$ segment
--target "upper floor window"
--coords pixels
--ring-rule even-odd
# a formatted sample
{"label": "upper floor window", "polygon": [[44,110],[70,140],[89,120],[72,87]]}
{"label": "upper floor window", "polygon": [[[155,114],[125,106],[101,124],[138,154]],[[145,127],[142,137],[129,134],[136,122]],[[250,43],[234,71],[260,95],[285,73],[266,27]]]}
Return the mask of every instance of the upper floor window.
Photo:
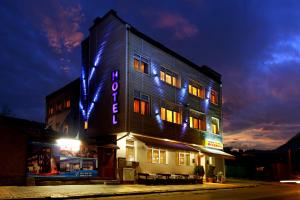
{"label": "upper floor window", "polygon": [[149,96],[137,91],[134,91],[134,112],[143,115],[150,115],[150,100]]}
{"label": "upper floor window", "polygon": [[219,119],[212,117],[211,122],[211,129],[212,133],[217,134],[219,134]]}
{"label": "upper floor window", "polygon": [[67,100],[66,100],[65,104],[66,108],[70,108],[71,104],[69,99]]}
{"label": "upper floor window", "polygon": [[166,121],[178,124],[181,124],[181,121],[182,115],[180,111],[177,111],[169,109],[162,107],[161,108],[161,119]]}
{"label": "upper floor window", "polygon": [[134,57],[134,64],[133,62],[134,68],[135,70],[141,72],[148,74],[149,74],[149,59],[146,58],[137,54],[135,54]]}
{"label": "upper floor window", "polygon": [[189,83],[188,89],[190,94],[191,94],[198,97],[203,98],[204,98],[205,94],[205,90],[203,86],[199,86],[195,84],[191,83]]}
{"label": "upper floor window", "polygon": [[211,90],[211,98],[210,99],[211,103],[216,104],[217,106],[218,102],[218,94],[215,90]]}
{"label": "upper floor window", "polygon": [[190,116],[189,120],[190,124],[190,128],[192,128],[203,131],[206,131],[206,120],[205,115],[201,115],[197,116]]}
{"label": "upper floor window", "polygon": [[166,82],[166,83],[179,88],[180,86],[180,82],[178,74],[175,73],[165,68],[161,67],[160,72],[160,80],[164,82]]}
{"label": "upper floor window", "polygon": [[147,158],[148,162],[152,163],[163,164],[167,164],[167,151],[163,149],[157,148],[155,148],[151,147],[153,148],[148,148],[147,153]]}

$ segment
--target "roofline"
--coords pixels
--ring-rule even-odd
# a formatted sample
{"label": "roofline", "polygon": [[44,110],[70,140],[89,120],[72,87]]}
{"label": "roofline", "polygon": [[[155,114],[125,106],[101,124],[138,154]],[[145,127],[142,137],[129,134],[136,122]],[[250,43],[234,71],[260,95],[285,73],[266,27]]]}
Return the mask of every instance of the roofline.
{"label": "roofline", "polygon": [[136,35],[136,36],[140,37],[154,46],[164,51],[191,67],[195,69],[201,73],[209,77],[215,81],[220,84],[222,84],[221,77],[223,76],[211,68],[205,65],[201,66],[201,67],[183,56],[170,49],[161,43],[148,36],[135,28],[135,27],[128,23],[118,16],[116,11],[114,10],[110,10],[110,11],[106,13],[103,17],[98,17],[94,20],[94,24],[90,27],[90,31],[99,24],[99,23],[110,15],[112,15],[118,19],[119,21],[125,25],[128,25],[128,29],[131,33]]}
{"label": "roofline", "polygon": [[62,91],[70,87],[72,87],[70,86],[76,83],[76,82],[80,83],[80,78],[76,78],[76,79],[68,83],[62,87],[53,92],[46,96],[46,100],[48,100],[48,99],[53,97],[61,93],[61,91]]}

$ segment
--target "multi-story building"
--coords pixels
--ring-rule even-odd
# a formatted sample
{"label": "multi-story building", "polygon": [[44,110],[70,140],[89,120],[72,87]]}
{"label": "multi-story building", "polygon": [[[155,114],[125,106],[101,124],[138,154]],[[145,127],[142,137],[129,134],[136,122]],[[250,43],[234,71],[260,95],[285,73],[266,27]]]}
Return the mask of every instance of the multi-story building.
{"label": "multi-story building", "polygon": [[46,117],[45,121],[46,125],[46,129],[50,129],[55,131],[59,133],[63,136],[68,136],[75,137],[79,132],[79,110],[80,86],[80,79],[78,78],[63,87],[52,93],[46,96]]}
{"label": "multi-story building", "polygon": [[203,165],[206,171],[209,165],[215,165],[216,171],[225,173],[224,158],[231,156],[223,152],[222,107],[222,88],[221,75],[208,67],[197,65],[144,34],[117,16],[116,11],[111,11],[102,17],[95,19],[93,26],[89,30],[89,35],[82,43],[82,67],[80,105],[81,119],[80,126],[85,129],[81,137],[88,138],[97,146],[98,158],[98,175],[102,178],[115,179],[117,174],[117,159],[126,157],[126,161],[133,161],[138,162],[138,172],[157,173],[171,173],[192,174],[195,165]]}

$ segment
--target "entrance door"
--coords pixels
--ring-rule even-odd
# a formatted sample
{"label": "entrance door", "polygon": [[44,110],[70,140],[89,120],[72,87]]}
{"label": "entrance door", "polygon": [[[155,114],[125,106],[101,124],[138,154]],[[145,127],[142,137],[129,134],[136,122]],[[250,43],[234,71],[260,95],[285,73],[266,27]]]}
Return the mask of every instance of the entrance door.
{"label": "entrance door", "polygon": [[116,164],[116,152],[114,148],[108,148],[98,147],[98,173],[100,178],[105,179],[116,179],[116,174],[115,170]]}

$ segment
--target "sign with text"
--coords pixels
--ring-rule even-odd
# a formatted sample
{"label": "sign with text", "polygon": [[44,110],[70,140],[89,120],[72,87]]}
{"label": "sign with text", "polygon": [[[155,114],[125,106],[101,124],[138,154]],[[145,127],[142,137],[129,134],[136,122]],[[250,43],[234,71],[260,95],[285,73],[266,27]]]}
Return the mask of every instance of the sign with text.
{"label": "sign with text", "polygon": [[117,113],[118,115],[119,109],[118,99],[119,87],[119,70],[114,70],[111,75],[112,75],[112,87],[111,85],[113,101],[112,106],[112,124],[114,125],[118,124]]}
{"label": "sign with text", "polygon": [[217,141],[216,141],[205,139],[205,146],[207,147],[219,149],[223,149],[223,144],[221,142]]}

